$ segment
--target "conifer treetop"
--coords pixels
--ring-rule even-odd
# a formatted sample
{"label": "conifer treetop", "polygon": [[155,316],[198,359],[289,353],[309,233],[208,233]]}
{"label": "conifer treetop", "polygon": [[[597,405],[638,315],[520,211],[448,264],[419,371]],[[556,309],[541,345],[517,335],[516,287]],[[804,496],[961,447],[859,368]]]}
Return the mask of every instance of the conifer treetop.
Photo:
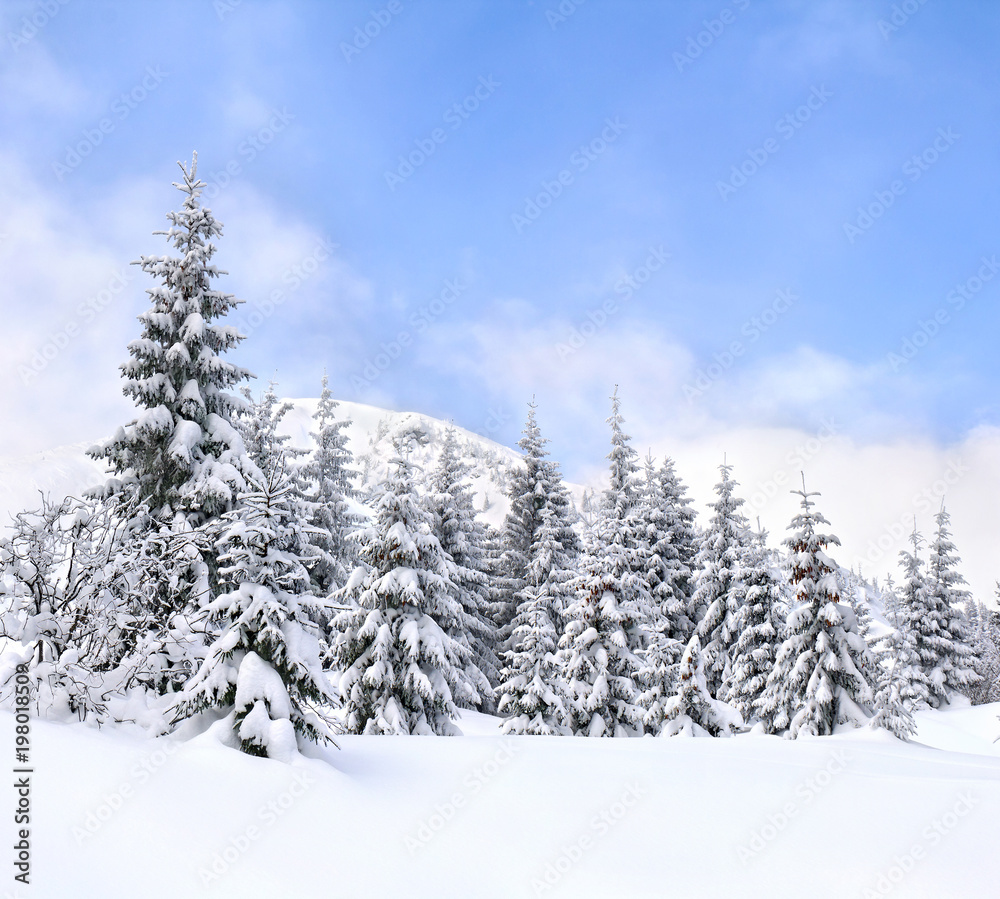
{"label": "conifer treetop", "polygon": [[635,478],[639,469],[637,453],[630,443],[631,437],[623,431],[624,418],[621,414],[617,384],[612,395],[612,413],[606,421],[611,427],[611,449],[607,457],[610,463],[610,481],[609,488],[605,496],[605,506],[622,520],[636,503],[636,489]]}
{"label": "conifer treetop", "polygon": [[232,506],[238,492],[245,487],[245,474],[257,474],[233,425],[234,414],[245,404],[228,390],[253,375],[221,357],[244,339],[237,328],[216,322],[243,301],[212,288],[212,281],[223,273],[211,261],[216,251],[211,239],[222,234],[222,226],[200,202],[200,195],[206,184],[197,177],[197,155],[188,169],[181,162],[182,180],[173,184],[185,195],[180,211],[168,213],[169,230],[153,232],[165,236],[179,254],[172,256],[142,256],[137,264],[159,283],[146,291],[152,306],[138,318],[143,328],[141,336],[127,346],[131,357],[121,368],[124,380],[123,391],[142,410],[138,418],[117,432],[110,441],[89,451],[92,456],[109,462],[116,474],[136,479],[141,497],[149,500],[152,509],[174,508],[197,518],[222,514]]}

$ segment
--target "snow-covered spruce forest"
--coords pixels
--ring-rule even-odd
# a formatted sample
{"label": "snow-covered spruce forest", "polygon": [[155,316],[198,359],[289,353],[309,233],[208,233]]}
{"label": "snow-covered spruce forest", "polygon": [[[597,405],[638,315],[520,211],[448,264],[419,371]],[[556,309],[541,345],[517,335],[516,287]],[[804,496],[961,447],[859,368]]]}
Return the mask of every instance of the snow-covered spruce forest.
{"label": "snow-covered spruce forest", "polygon": [[[714,501],[701,522],[672,459],[640,458],[627,433],[627,396],[612,393],[607,412],[609,482],[604,492],[584,492],[564,483],[540,426],[545,411],[528,402],[519,455],[450,426],[433,432],[419,416],[386,417],[367,447],[347,439],[353,422],[324,379],[305,428],[303,406],[281,400],[275,383],[255,391],[229,354],[244,338],[226,319],[240,301],[222,291],[212,259],[223,229],[202,201],[195,163],[182,168],[180,209],[169,214],[168,255],[142,257],[150,302],[122,369],[124,392],[136,402],[137,417],[86,454],[102,475],[98,485],[17,513],[0,541],[3,655],[0,664],[0,703],[15,708],[15,671],[28,672],[38,739],[69,740],[88,765],[107,747],[200,747],[205,782],[216,768],[269,779],[275,769],[248,767],[237,753],[311,773],[317,764],[359,772],[366,758],[384,774],[403,755],[447,766],[449,740],[419,750],[351,740],[355,735],[505,735],[511,737],[708,738],[665,758],[696,776],[677,793],[709,807],[729,790],[704,781],[736,757],[747,783],[755,778],[756,756],[831,773],[830,752],[853,752],[909,779],[897,798],[922,789],[918,777],[942,778],[935,764],[962,770],[968,741],[932,742],[947,720],[974,722],[985,748],[1000,724],[969,707],[1000,701],[1000,614],[966,591],[947,509],[938,511],[934,533],[913,533],[896,578],[875,584],[838,565],[836,529],[822,516],[823,495],[838,485],[801,482],[799,511],[784,536],[764,533],[744,514],[737,471],[722,462]],[[498,771],[518,751],[545,765],[528,780],[534,788],[570,773],[569,791],[629,808],[627,773],[635,752],[607,764],[589,786],[586,765],[557,739],[480,752]],[[554,805],[544,818],[554,829],[551,849],[508,891],[501,873],[479,895],[539,895],[561,888],[589,895],[608,879],[583,880],[585,848],[568,842],[575,824]],[[432,853],[431,836],[472,796],[440,808],[447,781],[420,811],[408,812],[391,855],[412,859]],[[207,889],[249,860],[227,861],[228,831],[205,854],[191,862],[191,882]],[[853,794],[828,823],[813,817],[804,855],[849,852],[832,835],[863,801]],[[782,884],[750,877],[754,829],[724,854],[752,882],[743,895],[785,895]],[[842,864],[873,895],[905,843],[884,834],[885,863]],[[103,834],[87,825],[84,804],[66,829],[81,858]],[[760,829],[785,794],[780,793],[740,819]],[[980,756],[979,775],[996,792],[996,761]],[[900,801],[889,820],[902,831],[915,807]],[[746,756],[716,755],[711,746],[730,737]],[[618,895],[668,895],[650,881],[647,893],[626,885]],[[334,895],[391,895],[378,886]],[[810,895],[849,895],[835,883]],[[339,840],[353,822],[330,819]],[[451,887],[419,895],[474,895]],[[707,826],[686,839],[712,840]],[[685,839],[676,821],[662,831]],[[636,768],[649,777],[660,761]]]}

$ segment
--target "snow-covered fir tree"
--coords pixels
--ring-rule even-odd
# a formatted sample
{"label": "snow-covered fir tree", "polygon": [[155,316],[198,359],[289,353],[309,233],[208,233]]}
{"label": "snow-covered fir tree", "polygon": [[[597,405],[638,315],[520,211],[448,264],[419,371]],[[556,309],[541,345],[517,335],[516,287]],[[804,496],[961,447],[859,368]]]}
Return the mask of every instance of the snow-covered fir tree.
{"label": "snow-covered fir tree", "polygon": [[811,497],[819,494],[807,492],[803,482],[803,490],[793,492],[801,497],[802,510],[789,525],[794,534],[786,540],[791,568],[791,583],[795,591],[794,604],[787,621],[786,636],[757,707],[758,715],[769,731],[786,731],[792,739],[803,733],[827,736],[837,724],[849,722],[859,726],[867,721],[866,707],[873,701],[873,690],[861,671],[870,650],[858,631],[853,611],[839,596],[836,564],[826,552],[827,547],[841,543],[836,536],[819,532],[816,528],[829,523],[814,507]]}
{"label": "snow-covered fir tree", "polygon": [[276,383],[272,379],[259,398],[255,400],[249,386],[242,389],[245,405],[235,417],[234,423],[242,438],[247,454],[262,472],[268,472],[284,466],[290,476],[295,472],[291,464],[297,457],[304,455],[306,451],[289,446],[290,436],[281,432],[281,423],[287,413],[295,409],[292,402],[279,402],[275,389]]}
{"label": "snow-covered fir tree", "polygon": [[[699,533],[691,500],[687,495],[687,488],[676,473],[674,461],[667,456],[658,470],[656,480],[661,507],[665,515],[663,523],[666,529],[659,543],[653,547],[665,564],[667,572],[663,585],[669,585],[676,603],[684,607],[684,614],[675,618],[672,610],[669,615],[674,637],[686,643],[696,626],[695,610],[693,600],[695,585],[696,560],[700,547]],[[660,590],[658,598],[667,598],[666,590]],[[671,604],[671,609],[677,609],[677,605]]]}
{"label": "snow-covered fir tree", "polygon": [[718,498],[712,506],[713,514],[696,559],[697,572],[693,603],[699,618],[697,625],[709,691],[714,696],[724,696],[730,675],[731,651],[739,635],[734,628],[734,617],[744,601],[746,587],[740,577],[740,559],[751,541],[748,521],[740,510],[745,501],[733,493],[738,483],[731,478],[732,466],[724,462],[719,468],[722,477],[715,487]]}
{"label": "snow-covered fir tree", "polygon": [[640,735],[643,729],[643,711],[638,702],[640,694],[640,674],[644,665],[634,649],[646,642],[648,624],[638,597],[642,584],[630,567],[630,552],[625,546],[613,516],[609,516],[605,507],[590,535],[581,564],[581,573],[575,582],[577,597],[567,611],[567,625],[560,642],[560,662],[570,699],[564,724],[572,734],[600,737]]}
{"label": "snow-covered fir tree", "polygon": [[603,736],[641,732],[643,711],[639,703],[643,693],[660,689],[669,663],[670,644],[657,640],[657,610],[648,588],[649,550],[641,508],[637,456],[625,431],[616,387],[608,423],[611,429],[610,476],[595,526],[591,529],[579,576],[575,582],[576,599],[568,611],[565,632],[560,643],[564,677],[569,686],[572,703],[567,724],[574,733]]}
{"label": "snow-covered fir tree", "polygon": [[960,586],[967,583],[958,570],[960,560],[951,538],[950,517],[943,505],[935,517],[936,529],[935,538],[930,548],[927,572],[928,603],[940,622],[940,630],[933,644],[937,651],[937,659],[930,679],[939,697],[946,700],[949,690],[968,695],[972,692],[978,679],[974,666],[974,657],[964,605],[971,600],[971,594]]}
{"label": "snow-covered fir tree", "polygon": [[[151,624],[136,649],[136,665],[148,669],[147,680],[159,690],[171,690],[190,675],[204,654],[205,637],[193,627],[218,585],[215,547],[219,517],[233,508],[250,479],[259,480],[262,474],[247,454],[233,418],[245,403],[229,391],[252,375],[223,357],[244,338],[236,328],[222,321],[241,301],[213,288],[213,281],[223,273],[211,262],[217,250],[211,240],[222,234],[222,226],[200,202],[205,183],[198,179],[196,155],[189,169],[181,165],[182,181],[174,184],[185,196],[180,210],[167,215],[172,227],[163,233],[176,252],[169,256],[142,256],[138,264],[159,283],[146,291],[152,304],[140,317],[142,335],[128,345],[130,360],[121,366],[125,392],[141,411],[137,418],[117,431],[110,440],[87,451],[95,459],[109,465],[115,476],[93,494],[117,515],[136,506],[126,501],[111,505],[119,494],[134,496],[140,506],[151,511],[151,521],[117,523],[122,530],[144,530],[135,560],[135,576],[115,584],[108,599],[121,611]],[[142,582],[145,598],[127,585]]]}
{"label": "snow-covered fir tree", "polygon": [[504,531],[484,522],[483,559],[487,575],[486,594],[488,601],[488,613],[496,634],[498,658],[502,661],[502,648],[503,642],[501,621],[503,621],[508,607],[508,580],[505,574]]}
{"label": "snow-covered fir tree", "polygon": [[[908,620],[904,617],[897,626],[874,642],[874,653],[876,660],[871,677],[865,674],[869,682],[883,691],[884,701],[894,692],[908,713],[928,707],[927,699],[930,692],[930,685],[919,661],[916,635],[910,627]],[[886,687],[886,677],[890,671],[894,682],[891,688]]]}
{"label": "snow-covered fir tree", "polygon": [[[911,551],[902,550],[899,554],[903,571],[903,581],[897,592],[897,630],[906,638],[896,649],[905,654],[909,678],[908,707],[911,711],[930,707],[935,701],[935,689],[930,677],[937,656],[926,637],[924,618],[931,613],[931,609],[923,562],[920,556],[920,548],[925,539],[918,533],[914,521],[914,528],[909,538],[912,547]],[[929,628],[933,632],[939,628],[933,625]]]}
{"label": "snow-covered fir tree", "polygon": [[132,485],[158,518],[168,518],[178,511],[194,526],[231,509],[239,492],[246,486],[246,475],[258,475],[233,424],[233,414],[243,406],[242,400],[228,391],[252,375],[223,358],[224,354],[244,339],[237,329],[220,321],[242,301],[212,288],[212,281],[222,274],[212,262],[216,249],[211,240],[223,233],[221,225],[199,199],[206,183],[198,179],[196,154],[189,169],[181,165],[182,181],[174,185],[185,195],[181,210],[167,214],[172,227],[164,233],[177,252],[175,256],[144,256],[138,261],[143,271],[157,279],[158,285],[147,290],[152,306],[139,317],[143,327],[142,336],[128,345],[131,359],[123,365],[124,391],[142,411],[138,418],[119,430],[109,441],[88,451],[96,459],[106,461],[121,478]]}
{"label": "snow-covered fir tree", "polygon": [[699,637],[696,633],[691,638],[686,647],[680,664],[675,694],[665,703],[660,720],[648,722],[660,736],[714,737],[731,736],[734,729],[742,726],[742,719],[737,711],[723,702],[712,698],[708,690],[704,670]]}
{"label": "snow-covered fir tree", "polygon": [[[912,550],[899,552],[905,577],[899,595],[901,613],[900,630],[906,635],[913,652],[913,669],[910,673],[911,683],[911,709],[938,707],[947,700],[948,688],[955,689],[956,674],[949,685],[947,672],[953,666],[953,639],[950,632],[951,610],[946,606],[945,599],[955,587],[953,581],[950,586],[942,579],[933,584],[934,576],[920,556],[920,546],[924,542],[915,525],[910,538]],[[942,545],[936,558],[938,577],[949,578],[950,552]],[[968,648],[963,639],[959,646],[959,651]],[[964,599],[965,591],[958,590],[959,598]],[[964,653],[962,657],[968,666],[969,662]]]}
{"label": "snow-covered fir tree", "polygon": [[611,399],[612,405],[611,414],[605,422],[611,427],[611,448],[607,456],[610,471],[609,484],[603,495],[601,505],[603,511],[615,519],[624,523],[631,527],[637,527],[639,515],[640,483],[638,454],[631,444],[631,438],[623,431],[624,420],[621,410],[621,403],[616,386]]}
{"label": "snow-covered fir tree", "polygon": [[514,620],[510,647],[505,654],[505,665],[499,690],[498,712],[506,718],[503,727],[504,733],[545,735],[563,732],[569,716],[570,699],[556,652],[559,636],[557,628],[567,583],[573,574],[566,568],[567,554],[561,540],[561,526],[553,509],[547,506],[539,511],[540,526],[536,529],[531,548],[526,585],[518,594],[518,610]]}
{"label": "snow-covered fir tree", "polygon": [[648,506],[643,501],[643,489],[638,466],[638,456],[625,432],[617,386],[611,398],[612,404],[611,414],[606,422],[611,427],[611,448],[607,456],[609,464],[609,485],[603,495],[596,528],[588,552],[608,551],[610,555],[604,570],[615,579],[615,592],[634,613],[635,620],[626,632],[629,640],[628,649],[645,662],[645,669],[651,672],[661,670],[673,655],[672,640],[660,625],[658,605],[650,588],[650,582],[658,577],[652,559],[655,534],[650,534]]}
{"label": "snow-covered fir tree", "polygon": [[175,702],[175,722],[211,708],[224,711],[233,743],[249,754],[287,759],[296,749],[296,736],[315,741],[329,741],[333,732],[321,709],[335,701],[321,666],[319,636],[308,607],[320,602],[309,594],[309,577],[302,557],[310,548],[295,514],[292,483],[279,464],[264,481],[241,495],[238,507],[225,515],[226,526],[219,542],[220,580],[227,589],[206,606],[206,614],[217,626],[218,633],[201,666]]}
{"label": "snow-covered fir tree", "polygon": [[841,570],[840,574],[842,579],[840,590],[842,596],[847,600],[855,614],[860,634],[870,643],[870,637],[869,633],[872,620],[869,596],[869,591],[873,589],[861,575],[856,573],[852,570],[846,572]]}
{"label": "snow-covered fir tree", "polygon": [[885,582],[881,590],[881,602],[886,619],[897,628],[903,619],[903,611],[899,596],[899,590],[890,572],[886,575]]}
{"label": "snow-covered fir tree", "polygon": [[912,689],[910,672],[912,667],[912,648],[905,634],[899,631],[892,631],[886,639],[886,654],[889,658],[883,662],[874,697],[875,714],[870,722],[870,727],[885,729],[901,740],[908,741],[916,731],[916,724],[912,714]]}
{"label": "snow-covered fir tree", "polygon": [[340,594],[352,607],[337,614],[331,624],[331,649],[335,666],[341,671],[339,686],[346,713],[346,728],[351,733],[386,734],[456,734],[453,721],[458,715],[457,703],[474,706],[481,700],[464,673],[471,662],[469,650],[447,633],[463,618],[454,580],[455,567],[432,532],[431,521],[417,494],[407,447],[399,446],[400,455],[393,460],[389,479],[376,503],[373,524],[354,532],[361,562]]}
{"label": "snow-covered fir tree", "polygon": [[730,650],[730,674],[723,698],[738,711],[748,724],[756,714],[756,704],[764,693],[768,676],[773,668],[784,637],[785,579],[775,565],[766,545],[766,534],[761,530],[742,552],[740,562],[740,576],[744,586],[743,601],[733,610],[732,631],[737,637]]}
{"label": "snow-covered fir tree", "polygon": [[325,372],[318,406],[313,416],[317,430],[311,433],[316,447],[298,474],[305,485],[306,497],[311,505],[310,522],[315,530],[312,541],[320,551],[317,561],[310,571],[317,595],[327,595],[344,586],[357,561],[355,547],[347,536],[360,522],[359,516],[352,511],[351,502],[355,494],[353,482],[356,473],[351,467],[353,460],[345,430],[352,424],[349,418],[337,418],[336,413],[339,403],[333,399]]}
{"label": "snow-covered fir tree", "polygon": [[451,559],[455,567],[452,577],[463,616],[448,633],[469,648],[471,664],[465,672],[481,697],[480,706],[485,710],[493,709],[493,689],[500,681],[500,664],[496,651],[499,640],[495,625],[490,617],[490,602],[485,544],[485,528],[476,518],[473,492],[468,478],[469,465],[462,459],[454,427],[448,426],[442,445],[437,466],[430,478],[427,502],[432,515],[433,529],[444,551]]}
{"label": "snow-covered fir tree", "polygon": [[970,602],[969,612],[971,639],[974,650],[974,667],[980,679],[972,687],[970,698],[974,704],[982,704],[1000,701],[1000,614],[987,608],[983,603]]}
{"label": "snow-covered fir tree", "polygon": [[677,665],[694,626],[689,616],[692,587],[691,564],[696,554],[693,515],[683,486],[675,474],[672,460],[666,459],[658,472],[651,455],[644,460],[644,480],[639,500],[640,538],[645,566],[644,580],[654,607],[651,624],[651,639],[645,653],[642,675],[643,692],[639,701],[648,714],[656,718],[662,705],[673,693]]}
{"label": "snow-covered fir tree", "polygon": [[[511,472],[508,489],[510,510],[505,518],[501,535],[502,555],[496,577],[495,618],[503,648],[510,649],[513,624],[518,608],[518,597],[528,584],[528,569],[531,559],[531,548],[540,525],[540,510],[545,507],[551,510],[549,527],[556,528],[558,540],[566,555],[567,567],[571,567],[580,553],[580,539],[572,527],[573,517],[572,505],[557,463],[547,459],[546,438],[542,437],[536,418],[536,405],[531,401],[523,434],[518,444],[524,454],[523,462]],[[560,629],[564,607],[561,601],[556,603],[557,629]]]}
{"label": "snow-covered fir tree", "polygon": [[878,659],[877,640],[871,630],[872,620],[870,598],[875,588],[859,574],[842,569],[837,573],[840,580],[839,591],[843,601],[847,603],[854,613],[858,631],[871,651],[860,659],[862,673],[867,681],[873,688],[882,681],[884,673]]}

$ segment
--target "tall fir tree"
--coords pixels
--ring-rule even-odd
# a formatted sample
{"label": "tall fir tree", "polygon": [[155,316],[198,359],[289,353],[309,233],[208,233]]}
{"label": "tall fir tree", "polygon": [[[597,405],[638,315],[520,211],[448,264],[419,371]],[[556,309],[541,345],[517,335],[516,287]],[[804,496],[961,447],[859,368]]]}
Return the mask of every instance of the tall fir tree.
{"label": "tall fir tree", "polygon": [[837,724],[850,722],[857,726],[867,721],[866,707],[873,702],[873,691],[862,672],[869,649],[858,631],[855,616],[849,605],[842,603],[839,593],[836,564],[826,551],[828,546],[841,544],[836,536],[818,532],[817,528],[830,523],[815,508],[810,498],[819,494],[806,492],[803,478],[803,490],[792,492],[801,497],[802,510],[789,525],[794,534],[786,540],[791,568],[791,582],[795,590],[795,604],[788,618],[786,636],[757,707],[758,715],[770,731],[786,731],[791,739],[803,734],[828,735]]}
{"label": "tall fir tree", "polygon": [[644,580],[655,610],[651,622],[651,641],[645,652],[640,703],[652,719],[656,719],[663,704],[674,692],[676,670],[686,643],[693,629],[689,615],[692,587],[691,564],[695,555],[693,515],[683,486],[674,472],[672,459],[666,459],[658,472],[651,455],[644,460],[644,481],[639,501],[640,538],[645,565]]}
{"label": "tall fir tree", "polygon": [[958,570],[960,560],[951,538],[950,517],[943,505],[935,517],[936,529],[934,541],[930,549],[928,564],[928,591],[930,604],[939,618],[941,627],[934,645],[938,649],[936,662],[931,678],[938,696],[946,701],[950,690],[967,696],[973,693],[979,677],[974,668],[974,651],[971,643],[967,616],[964,611],[964,605],[971,600],[971,594],[960,586],[967,583]]}
{"label": "tall fir tree", "polygon": [[361,561],[340,593],[352,606],[336,615],[331,624],[331,650],[335,666],[341,671],[339,687],[346,713],[346,727],[349,733],[386,734],[456,734],[457,704],[474,705],[481,700],[464,673],[470,662],[469,649],[448,634],[463,617],[453,578],[456,568],[432,532],[432,523],[416,492],[408,446],[400,444],[371,525],[354,532]]}
{"label": "tall fir tree", "polygon": [[576,599],[567,611],[567,625],[560,642],[560,663],[569,698],[564,726],[573,734],[598,737],[635,736],[643,732],[643,711],[639,704],[642,663],[634,648],[645,643],[647,623],[637,596],[640,587],[639,579],[630,569],[630,554],[615,526],[615,519],[607,515],[605,508],[591,534],[581,565],[581,573],[576,580]]}
{"label": "tall fir tree", "polygon": [[907,675],[906,652],[906,637],[898,631],[893,631],[888,639],[889,645],[887,651],[890,655],[887,665],[881,669],[873,704],[875,713],[870,722],[870,727],[884,729],[900,740],[907,741],[916,733],[916,726],[907,697],[910,687],[910,680]]}
{"label": "tall fir tree", "polygon": [[698,617],[697,630],[701,645],[706,678],[710,694],[718,697],[724,694],[731,675],[731,651],[739,635],[734,627],[734,618],[745,599],[746,587],[740,576],[740,559],[751,540],[748,521],[740,510],[745,501],[734,493],[737,482],[731,478],[732,466],[724,462],[719,468],[722,478],[715,488],[718,498],[712,506],[713,514],[696,559],[697,573],[693,602]]}
{"label": "tall fir tree", "polygon": [[[510,649],[514,622],[518,609],[518,598],[528,585],[528,571],[531,560],[531,548],[541,523],[541,511],[544,506],[550,509],[549,527],[555,528],[557,540],[565,553],[568,567],[572,567],[580,552],[580,540],[573,528],[572,504],[562,479],[558,464],[546,458],[548,440],[542,436],[536,420],[536,405],[532,400],[522,437],[518,444],[524,454],[523,462],[511,471],[508,488],[510,510],[505,518],[501,534],[501,556],[496,581],[495,618],[503,650]],[[557,630],[561,630],[565,608],[560,594],[554,607],[557,617]]]}
{"label": "tall fir tree", "polygon": [[525,471],[515,473],[511,491],[511,513],[505,526],[506,545],[523,547],[516,556],[524,566],[513,596],[513,614],[503,656],[504,665],[498,692],[498,711],[506,718],[504,729],[507,733],[549,734],[564,731],[568,713],[568,690],[563,680],[557,646],[565,624],[567,609],[574,599],[572,583],[580,542],[571,522],[571,503],[557,463],[546,458],[545,441],[538,428],[532,401],[521,446],[525,453]]}
{"label": "tall fir tree", "polygon": [[700,547],[700,538],[691,499],[687,495],[687,488],[676,473],[674,461],[669,457],[664,459],[657,474],[659,492],[665,513],[666,536],[670,551],[661,551],[661,556],[667,563],[669,575],[665,583],[669,583],[676,603],[683,604],[686,614],[673,620],[676,638],[686,641],[694,631],[696,621],[693,600],[695,585],[696,560]]}
{"label": "tall fir tree", "polygon": [[[920,548],[925,541],[917,531],[915,520],[914,527],[909,539],[912,550],[899,552],[903,570],[903,582],[898,592],[896,613],[897,629],[902,639],[893,645],[893,650],[897,653],[908,676],[909,683],[905,699],[909,711],[928,708],[935,703],[935,689],[929,673],[933,671],[936,654],[925,635],[926,616],[931,615],[932,611]],[[932,625],[931,630],[935,632],[938,628]]]}
{"label": "tall fir tree", "polygon": [[[116,514],[137,505],[126,501],[111,505],[119,494],[133,496],[139,506],[150,511],[135,559],[136,577],[144,586],[145,598],[129,588],[113,591],[112,599],[123,611],[150,624],[135,648],[136,667],[147,669],[146,680],[163,692],[176,688],[199,665],[212,634],[201,634],[196,626],[218,589],[216,542],[222,516],[234,508],[242,491],[263,476],[248,454],[233,421],[245,402],[231,390],[253,375],[223,358],[245,338],[223,318],[243,301],[213,288],[213,281],[224,274],[212,262],[223,227],[200,201],[206,183],[198,179],[196,153],[189,169],[179,163],[183,179],[174,185],[185,196],[180,210],[168,214],[170,229],[162,232],[177,253],[170,256],[142,256],[137,264],[159,283],[146,291],[151,307],[139,317],[142,335],[127,346],[131,358],[121,366],[125,392],[140,410],[138,417],[87,453],[108,466],[115,475],[94,493]],[[136,522],[119,522],[122,528],[133,529]]]}
{"label": "tall fir tree", "polygon": [[644,503],[637,454],[623,428],[624,423],[617,386],[611,398],[612,405],[611,414],[606,421],[611,430],[611,448],[607,456],[609,464],[609,485],[603,496],[594,540],[589,551],[608,550],[611,554],[604,568],[616,581],[616,591],[635,613],[635,621],[628,630],[629,650],[647,663],[647,668],[658,667],[662,659],[646,659],[649,650],[658,656],[670,651],[668,641],[657,641],[657,635],[661,632],[660,611],[650,587],[654,566],[652,562],[653,544],[650,539],[648,505]]}
{"label": "tall fir tree", "polygon": [[525,587],[518,595],[517,615],[514,620],[510,647],[505,654],[505,665],[499,690],[498,712],[506,718],[503,727],[504,733],[549,735],[564,732],[569,715],[569,698],[556,650],[559,637],[557,625],[571,573],[565,568],[566,558],[557,517],[550,507],[539,511],[540,525],[536,530],[532,543]]}
{"label": "tall fir tree", "polygon": [[174,185],[186,196],[180,211],[168,213],[171,228],[163,233],[179,254],[174,256],[143,256],[139,261],[142,270],[161,283],[147,290],[152,306],[138,318],[143,326],[142,336],[128,345],[131,359],[122,366],[125,392],[143,412],[105,443],[89,450],[91,457],[109,464],[115,473],[132,485],[158,518],[167,519],[181,512],[193,527],[231,510],[249,475],[259,477],[232,422],[235,412],[243,407],[242,401],[228,391],[252,375],[222,358],[244,338],[235,327],[219,322],[242,301],[212,288],[212,281],[223,274],[211,261],[216,251],[212,239],[222,234],[222,226],[200,202],[205,183],[197,178],[197,154],[189,169],[181,164],[182,181]]}
{"label": "tall fir tree", "polygon": [[611,398],[612,406],[611,414],[605,422],[611,427],[611,448],[607,456],[610,469],[609,485],[602,498],[602,509],[606,516],[633,527],[638,526],[639,498],[640,483],[639,476],[638,454],[631,444],[631,438],[623,431],[624,419],[621,412],[621,403],[616,386]]}
{"label": "tall fir tree", "polygon": [[490,601],[485,544],[485,528],[476,518],[473,492],[468,478],[469,465],[462,459],[454,428],[450,425],[446,431],[437,466],[430,478],[427,500],[433,519],[433,529],[443,549],[455,564],[453,579],[463,615],[449,635],[466,644],[470,652],[470,665],[466,672],[481,697],[480,707],[485,711],[493,710],[493,689],[498,684],[500,663],[496,652],[499,641],[495,625],[490,617]]}
{"label": "tall fir tree", "polygon": [[641,735],[644,715],[640,702],[644,688],[664,667],[662,658],[649,659],[649,651],[658,652],[654,602],[647,585],[649,546],[646,540],[639,492],[637,455],[624,431],[617,387],[611,397],[612,410],[607,422],[611,429],[611,448],[607,457],[610,469],[609,485],[603,496],[595,527],[591,528],[575,586],[575,600],[567,612],[567,623],[560,644],[560,658],[571,701],[566,725],[572,733],[593,736]]}
{"label": "tall fir tree", "polygon": [[980,678],[973,686],[970,698],[974,704],[982,704],[1000,701],[1000,615],[983,604],[970,602],[970,624],[972,644],[975,652],[974,661],[975,669]]}
{"label": "tall fir tree", "polygon": [[241,496],[240,506],[225,515],[227,525],[219,541],[220,579],[229,590],[216,597],[206,608],[206,616],[218,622],[218,633],[200,668],[175,701],[175,721],[215,707],[227,712],[234,744],[248,754],[287,759],[296,747],[296,736],[315,741],[328,741],[333,731],[321,710],[335,701],[321,666],[318,630],[308,609],[318,601],[309,594],[309,578],[302,558],[310,549],[295,512],[292,484],[278,458],[263,482]]}
{"label": "tall fir tree", "polygon": [[930,554],[930,563],[925,566],[919,552],[923,539],[915,528],[910,538],[913,551],[900,553],[905,577],[900,597],[901,629],[912,647],[913,661],[911,680],[912,708],[937,707],[947,702],[949,691],[960,688],[969,690],[975,679],[964,622],[959,617],[964,613],[951,607],[951,601],[963,601],[968,594],[959,588],[961,577],[955,570],[956,559],[947,528],[947,514],[942,511],[945,517],[939,521],[939,529]]}
{"label": "tall fir tree", "polygon": [[360,516],[352,510],[351,501],[355,498],[353,460],[346,431],[351,425],[351,419],[337,417],[336,413],[339,403],[332,397],[326,373],[324,373],[318,407],[312,418],[316,421],[316,432],[310,432],[316,446],[299,472],[310,505],[310,522],[315,530],[313,541],[320,552],[316,563],[310,571],[314,587],[320,595],[327,595],[344,586],[357,561],[355,547],[347,535],[360,524]]}
{"label": "tall fir tree", "polygon": [[784,579],[773,563],[771,554],[766,545],[766,535],[762,530],[743,551],[740,562],[741,578],[745,588],[743,600],[733,612],[732,631],[737,636],[731,648],[730,675],[723,698],[740,713],[744,721],[749,723],[755,715],[756,704],[764,693],[768,676],[773,668],[784,636],[784,608],[786,603]]}

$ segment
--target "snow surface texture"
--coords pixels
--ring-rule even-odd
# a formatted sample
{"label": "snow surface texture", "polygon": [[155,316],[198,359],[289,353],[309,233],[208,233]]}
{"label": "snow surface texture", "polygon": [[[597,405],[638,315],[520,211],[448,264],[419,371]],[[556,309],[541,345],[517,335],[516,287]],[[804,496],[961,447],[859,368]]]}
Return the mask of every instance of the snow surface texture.
{"label": "snow surface texture", "polygon": [[[123,732],[32,720],[33,879],[29,888],[7,894],[43,899],[221,899],[310,899],[586,897],[625,899],[843,899],[890,896],[894,899],[991,899],[997,895],[996,810],[1000,805],[999,705],[919,713],[917,742],[908,744],[866,729],[795,741],[752,734],[721,740],[502,737],[499,719],[467,711],[459,722],[466,737],[339,737],[340,750],[329,748],[289,763],[246,756],[221,744],[216,727],[186,742],[168,738],[152,741]],[[0,745],[14,747],[14,718],[0,714]],[[6,813],[0,839],[14,843],[12,815]]]}

